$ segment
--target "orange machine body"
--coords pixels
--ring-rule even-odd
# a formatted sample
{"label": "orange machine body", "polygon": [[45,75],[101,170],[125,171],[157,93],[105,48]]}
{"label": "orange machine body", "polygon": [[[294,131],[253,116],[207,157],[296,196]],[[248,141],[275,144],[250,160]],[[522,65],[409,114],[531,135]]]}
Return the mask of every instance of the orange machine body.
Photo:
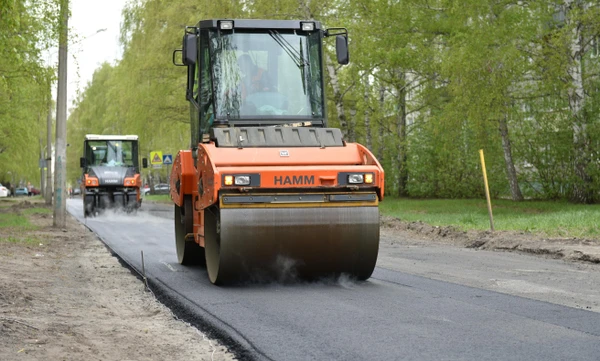
{"label": "orange machine body", "polygon": [[[284,194],[289,191],[300,192],[305,194],[336,191],[341,192],[375,191],[380,202],[384,198],[384,171],[378,161],[366,147],[356,143],[346,143],[344,147],[330,147],[320,148],[316,147],[252,148],[219,148],[213,142],[198,144],[197,155],[195,159],[191,150],[180,150],[174,161],[170,180],[171,198],[177,206],[182,207],[187,195],[193,202],[193,235],[189,234],[200,246],[204,247],[204,210],[219,202],[219,193],[236,194]],[[340,174],[359,173],[372,175],[372,183],[358,185],[340,184]],[[259,180],[258,184],[241,186],[224,184],[223,178],[228,175],[256,175]]]}

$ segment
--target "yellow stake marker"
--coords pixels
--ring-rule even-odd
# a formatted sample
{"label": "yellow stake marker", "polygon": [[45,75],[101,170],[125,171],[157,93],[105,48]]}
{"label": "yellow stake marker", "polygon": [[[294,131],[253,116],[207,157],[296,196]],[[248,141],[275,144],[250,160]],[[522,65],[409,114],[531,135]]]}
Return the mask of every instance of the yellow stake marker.
{"label": "yellow stake marker", "polygon": [[480,149],[479,151],[482,168],[483,175],[485,188],[487,203],[488,212],[490,220],[490,225],[491,231],[494,231],[494,227],[492,210],[491,203],[489,188],[488,184],[487,175],[485,164],[484,155],[483,149]]}

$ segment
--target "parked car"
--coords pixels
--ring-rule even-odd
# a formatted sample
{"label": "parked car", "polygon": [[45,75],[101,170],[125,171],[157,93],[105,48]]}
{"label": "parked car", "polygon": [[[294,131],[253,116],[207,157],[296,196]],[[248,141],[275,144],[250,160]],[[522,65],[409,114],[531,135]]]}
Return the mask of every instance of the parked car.
{"label": "parked car", "polygon": [[31,190],[31,195],[38,195],[42,192],[40,190],[34,187],[32,187]]}
{"label": "parked car", "polygon": [[170,190],[169,184],[164,183],[160,183],[154,186],[155,195],[156,194],[167,194],[171,191]]}
{"label": "parked car", "polygon": [[[170,188],[169,184],[165,183],[160,183],[155,185],[154,186],[154,193],[152,194],[169,194],[170,190]],[[151,194],[151,189],[149,185],[145,185],[141,190],[142,195],[146,195]]]}
{"label": "parked car", "polygon": [[29,194],[28,189],[25,187],[20,187],[15,189],[15,196],[28,196]]}
{"label": "parked car", "polygon": [[0,185],[0,197],[6,197],[10,196],[10,189],[9,189],[1,184]]}
{"label": "parked car", "polygon": [[81,189],[79,188],[74,188],[72,192],[72,195],[80,195],[81,193]]}

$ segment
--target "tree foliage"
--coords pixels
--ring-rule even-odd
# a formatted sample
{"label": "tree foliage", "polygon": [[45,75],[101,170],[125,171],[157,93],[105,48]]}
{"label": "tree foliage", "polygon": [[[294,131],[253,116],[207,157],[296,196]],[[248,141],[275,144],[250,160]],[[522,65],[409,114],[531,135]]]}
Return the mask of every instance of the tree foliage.
{"label": "tree foliage", "polygon": [[[600,188],[598,153],[600,149],[599,89],[600,6],[594,2],[570,0],[430,0],[425,2],[416,0],[336,0],[325,2],[306,0],[277,0],[179,1],[147,0],[130,2],[123,14],[122,36],[123,57],[115,66],[103,65],[77,101],[69,120],[69,143],[79,145],[71,150],[76,159],[85,133],[126,133],[140,135],[142,153],[158,150],[173,154],[190,146],[189,111],[185,99],[185,72],[171,64],[172,50],[179,48],[185,26],[206,18],[317,19],[327,27],[347,27],[350,35],[351,64],[343,67],[335,65],[333,43],[326,39],[324,44],[329,125],[340,127],[348,140],[366,144],[384,165],[389,194],[419,197],[479,197],[484,193],[478,151],[484,148],[491,191],[496,196],[554,198],[567,198],[577,202],[596,202]],[[72,161],[70,175],[74,179],[78,175],[77,162]]]}
{"label": "tree foliage", "polygon": [[50,46],[56,38],[56,1],[37,1],[33,4],[25,0],[0,1],[0,65],[0,182],[22,184],[29,182],[39,185],[40,177],[38,160],[43,149],[41,140],[45,139],[46,119],[50,97],[50,85],[55,73],[45,65],[42,52]]}

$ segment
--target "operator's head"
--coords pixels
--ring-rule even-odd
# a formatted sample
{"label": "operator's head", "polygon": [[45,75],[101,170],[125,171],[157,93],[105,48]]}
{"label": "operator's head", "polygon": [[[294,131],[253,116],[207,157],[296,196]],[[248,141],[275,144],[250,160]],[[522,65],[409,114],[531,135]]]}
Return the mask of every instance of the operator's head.
{"label": "operator's head", "polygon": [[243,54],[238,58],[238,62],[241,72],[243,76],[251,76],[254,71],[255,67],[255,65],[251,57],[247,54]]}

